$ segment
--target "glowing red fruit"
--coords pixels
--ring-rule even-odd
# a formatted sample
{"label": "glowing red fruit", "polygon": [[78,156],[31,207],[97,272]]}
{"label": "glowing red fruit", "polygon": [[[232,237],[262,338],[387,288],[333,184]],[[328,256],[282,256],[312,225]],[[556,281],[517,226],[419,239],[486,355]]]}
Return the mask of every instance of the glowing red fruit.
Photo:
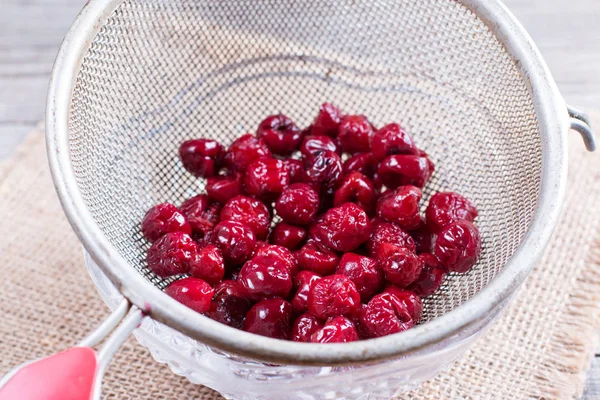
{"label": "glowing red fruit", "polygon": [[210,199],[205,195],[199,195],[186,200],[180,207],[181,211],[185,216],[191,227],[193,236],[195,239],[199,239],[203,238],[211,232],[214,227],[219,221],[219,215],[221,207],[218,203],[210,203]]}
{"label": "glowing red fruit", "polygon": [[312,223],[319,209],[319,197],[316,191],[312,189],[309,185],[302,183],[297,183],[285,188],[277,201],[275,208],[278,215],[287,223],[299,225],[308,225]]}
{"label": "glowing red fruit", "polygon": [[374,133],[372,126],[365,116],[357,115],[350,115],[352,116],[347,116],[342,119],[338,129],[338,139],[342,149],[342,151],[353,154],[356,153],[368,152],[371,148],[371,143]]}
{"label": "glowing red fruit", "polygon": [[254,251],[256,243],[256,238],[251,228],[246,225],[236,221],[221,221],[213,230],[212,239],[214,243],[221,251],[224,258],[225,262],[231,265],[239,265],[243,263],[251,257]]}
{"label": "glowing red fruit", "polygon": [[293,322],[290,335],[290,339],[294,341],[301,342],[310,342],[311,335],[323,327],[323,324],[314,316],[309,313],[305,313],[301,315]]}
{"label": "glowing red fruit", "polygon": [[420,274],[422,269],[422,263],[415,253],[412,252],[405,248],[394,247],[392,251],[387,253],[385,257],[379,259],[380,265],[385,275],[386,280],[392,284],[401,288],[405,288],[412,283],[416,281]]}
{"label": "glowing red fruit", "polygon": [[364,175],[358,172],[352,172],[344,177],[341,181],[334,195],[334,206],[339,206],[345,203],[354,203],[360,207],[370,215],[375,209],[376,199],[376,193],[371,180]]}
{"label": "glowing red fruit", "polygon": [[295,250],[301,247],[306,240],[308,234],[306,229],[303,227],[293,225],[283,222],[279,222],[273,229],[269,238],[269,242],[276,245],[282,246],[290,250]]}
{"label": "glowing red fruit", "polygon": [[404,331],[414,326],[414,322],[405,304],[393,294],[387,293],[382,293],[374,297],[370,300],[361,317],[361,323],[371,338],[380,337]]}
{"label": "glowing red fruit", "polygon": [[345,161],[343,165],[343,170],[344,176],[352,172],[359,172],[368,177],[372,179],[377,169],[377,161],[372,153],[360,153],[352,156]]}
{"label": "glowing red fruit", "polygon": [[391,155],[400,154],[417,154],[418,150],[410,136],[397,123],[393,123],[387,125],[376,131],[373,137],[372,142],[371,150],[376,159],[381,160]]}
{"label": "glowing red fruit", "polygon": [[309,241],[306,245],[296,252],[295,255],[298,265],[301,270],[308,270],[322,276],[329,275],[334,273],[339,262],[339,256],[335,253],[329,250],[324,249],[318,246],[316,243]]}
{"label": "glowing red fruit", "polygon": [[296,291],[294,296],[291,302],[292,307],[295,314],[299,314],[305,312],[307,309],[307,302],[309,294],[313,284],[321,278],[320,276],[310,271],[305,270],[299,272],[296,276],[294,280],[294,287]]}
{"label": "glowing red fruit", "polygon": [[321,105],[319,112],[312,125],[311,131],[312,135],[322,135],[334,137],[338,136],[338,128],[342,118],[342,114],[340,110],[332,104],[328,103],[325,103]]}
{"label": "glowing red fruit", "polygon": [[148,251],[146,257],[148,268],[160,277],[166,277],[180,274],[187,273],[190,267],[190,263],[194,260],[198,251],[198,246],[189,235],[181,232],[171,232],[164,235],[158,240],[154,242]]}
{"label": "glowing red fruit", "polygon": [[253,161],[248,167],[244,179],[244,184],[247,194],[258,197],[269,203],[276,200],[285,188],[290,185],[289,173],[285,165],[281,160],[270,158],[263,158]]}
{"label": "glowing red fruit", "polygon": [[478,228],[472,223],[465,220],[461,220],[450,224],[440,231],[434,246],[434,253],[442,265],[450,271],[464,273],[470,270],[476,263],[481,252],[481,240]]}
{"label": "glowing red fruit", "polygon": [[331,151],[325,150],[314,153],[311,158],[305,160],[304,164],[305,168],[304,173],[304,181],[316,190],[320,190],[321,192],[329,190],[334,190],[342,176],[342,162],[339,156]]}
{"label": "glowing red fruit", "polygon": [[434,255],[427,253],[423,253],[418,256],[423,264],[423,267],[421,273],[415,282],[408,286],[408,289],[420,296],[423,297],[429,296],[439,289],[443,283],[446,273],[442,266]]}
{"label": "glowing red fruit", "polygon": [[355,284],[346,276],[337,274],[321,278],[312,285],[307,302],[309,312],[321,319],[343,315],[350,315],[360,307],[360,295],[357,290]]}
{"label": "glowing red fruit", "polygon": [[269,232],[271,221],[270,213],[266,205],[259,200],[246,196],[241,195],[230,199],[222,209],[220,215],[221,221],[237,221],[251,228],[258,240],[263,240],[267,238]]}
{"label": "glowing red fruit", "polygon": [[290,272],[292,279],[298,272],[298,268],[296,259],[290,251],[286,248],[278,245],[270,244],[265,244],[255,251],[254,259],[266,263],[274,265],[277,264],[286,267]]}
{"label": "glowing red fruit", "polygon": [[478,212],[471,202],[464,197],[456,193],[450,192],[443,193],[441,192],[433,195],[430,200],[426,212],[427,225],[433,233],[439,233],[443,228],[452,223],[457,221],[464,220],[471,222],[478,216]]}
{"label": "glowing red fruit", "polygon": [[374,221],[372,231],[369,239],[366,244],[369,255],[373,258],[378,259],[381,253],[380,247],[384,244],[391,244],[400,247],[406,248],[412,252],[415,252],[415,243],[410,234],[395,224],[379,221]]}
{"label": "glowing red fruit", "polygon": [[336,316],[338,317],[329,318],[323,327],[312,334],[311,338],[311,342],[316,343],[345,343],[360,340],[355,326],[348,318],[341,316]]}
{"label": "glowing red fruit", "polygon": [[298,147],[302,139],[302,133],[292,120],[283,114],[273,115],[268,117],[260,123],[257,132],[257,137],[262,138],[272,153],[283,156],[287,156],[293,153]]}
{"label": "glowing red fruit", "polygon": [[195,176],[205,178],[211,177],[217,174],[222,165],[224,153],[224,149],[219,143],[214,140],[206,139],[196,139],[183,142],[179,149],[179,154],[185,169]]}
{"label": "glowing red fruit", "polygon": [[236,328],[241,329],[246,315],[252,305],[244,290],[238,282],[232,280],[228,280],[222,282],[215,286],[214,291],[214,295],[211,303],[211,307],[209,316],[213,319],[217,321]]}
{"label": "glowing red fruit", "polygon": [[420,207],[419,203],[422,196],[421,190],[413,186],[403,186],[393,190],[388,190],[377,200],[377,215],[382,219],[388,222],[394,223],[404,229],[409,231],[418,227],[421,221],[420,212]]}
{"label": "glowing red fruit", "polygon": [[341,258],[335,274],[341,274],[347,276],[355,285],[361,297],[361,301],[366,302],[376,294],[378,293],[382,286],[384,281],[384,276],[376,260],[371,258],[352,253],[345,253]]}
{"label": "glowing red fruit", "polygon": [[184,215],[177,209],[177,207],[169,203],[162,203],[153,207],[146,213],[142,223],[142,232],[144,236],[148,241],[153,242],[157,240],[165,234],[171,232],[180,232],[188,234],[191,234],[191,227]]}
{"label": "glowing red fruit", "polygon": [[311,159],[316,153],[323,151],[331,151],[340,154],[341,152],[336,143],[331,137],[325,136],[311,136],[304,137],[304,139],[300,147],[300,151],[302,155],[303,160],[307,161]]}
{"label": "glowing red fruit", "polygon": [[280,297],[284,298],[288,296],[292,288],[292,277],[289,269],[283,265],[275,263],[270,263],[265,259],[256,257],[246,262],[240,271],[237,280],[242,286],[246,292],[249,298],[255,301],[268,298]]}
{"label": "glowing red fruit", "polygon": [[231,175],[208,178],[206,184],[206,191],[211,200],[219,203],[224,204],[232,198],[243,193],[242,174],[237,172],[230,174]]}
{"label": "glowing red fruit", "polygon": [[427,157],[412,155],[392,155],[380,162],[378,169],[378,175],[384,185],[390,189],[394,189],[400,186],[407,185],[412,185],[421,188],[425,186],[433,172],[430,166],[430,162]]}
{"label": "glowing red fruit", "polygon": [[191,260],[189,272],[192,276],[203,280],[211,285],[215,285],[223,279],[225,272],[224,260],[220,250],[215,245],[208,244],[197,252],[197,255]]}
{"label": "glowing red fruit", "polygon": [[290,159],[282,160],[287,171],[288,171],[290,179],[290,184],[299,183],[303,182],[304,169],[302,160]]}
{"label": "glowing red fruit", "polygon": [[179,302],[197,312],[202,314],[207,313],[210,309],[214,291],[212,287],[206,282],[201,279],[192,277],[188,277],[173,282],[166,287],[165,293]]}
{"label": "glowing red fruit", "polygon": [[422,316],[423,309],[423,305],[421,299],[417,294],[410,290],[406,290],[400,289],[394,286],[388,286],[384,291],[384,293],[389,293],[394,295],[404,304],[412,319],[415,323],[419,322]]}
{"label": "glowing red fruit", "polygon": [[244,323],[244,330],[248,332],[268,337],[279,339],[287,339],[290,327],[292,314],[291,310],[291,306],[286,300],[275,298],[261,301],[253,306],[247,313]]}
{"label": "glowing red fruit", "polygon": [[345,252],[351,251],[357,248],[363,243],[369,239],[371,228],[370,220],[364,210],[352,203],[347,203],[341,206],[333,208],[326,212],[321,220],[310,228],[310,233],[311,237],[318,242],[336,251]]}
{"label": "glowing red fruit", "polygon": [[269,149],[262,139],[258,138],[251,134],[245,134],[237,139],[230,145],[225,157],[225,164],[230,170],[234,170],[243,173],[252,162],[260,158],[266,157],[267,158],[271,157],[272,155]]}

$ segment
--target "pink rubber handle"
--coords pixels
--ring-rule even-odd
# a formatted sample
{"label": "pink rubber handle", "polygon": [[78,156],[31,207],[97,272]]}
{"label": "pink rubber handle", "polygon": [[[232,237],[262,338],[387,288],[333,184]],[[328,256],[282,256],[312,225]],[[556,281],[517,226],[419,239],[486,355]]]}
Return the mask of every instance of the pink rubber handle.
{"label": "pink rubber handle", "polygon": [[56,354],[46,358],[29,363],[18,369],[0,389],[0,400],[91,400],[98,363],[96,351],[89,347],[77,347]]}

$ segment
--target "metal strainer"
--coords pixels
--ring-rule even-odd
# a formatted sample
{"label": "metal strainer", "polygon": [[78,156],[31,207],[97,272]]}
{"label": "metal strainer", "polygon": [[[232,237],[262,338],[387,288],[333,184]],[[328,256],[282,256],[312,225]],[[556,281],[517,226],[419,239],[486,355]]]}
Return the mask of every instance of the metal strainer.
{"label": "metal strainer", "polygon": [[[501,309],[540,256],[556,223],[566,182],[566,136],[570,125],[582,133],[590,150],[594,139],[583,115],[568,110],[531,39],[502,4],[493,0],[95,0],[86,6],[60,49],[50,90],[47,123],[50,164],[63,207],[86,250],[124,296],[153,319],[225,353],[276,363],[299,365],[349,365],[410,356],[425,351],[442,351],[481,330]],[[465,194],[480,210],[478,222],[484,242],[481,260],[467,275],[451,275],[439,293],[426,298],[423,325],[402,333],[378,339],[339,345],[297,344],[270,339],[238,331],[196,314],[160,291],[171,281],[156,277],[145,265],[146,241],[141,237],[139,224],[146,209],[161,201],[179,202],[203,190],[204,183],[186,172],[177,157],[177,147],[183,140],[200,137],[214,138],[226,145],[245,132],[254,131],[263,116],[281,112],[303,125],[309,125],[320,103],[331,101],[347,113],[364,113],[377,125],[398,120],[436,163],[436,172],[425,191],[425,199],[435,191],[450,190]]]}

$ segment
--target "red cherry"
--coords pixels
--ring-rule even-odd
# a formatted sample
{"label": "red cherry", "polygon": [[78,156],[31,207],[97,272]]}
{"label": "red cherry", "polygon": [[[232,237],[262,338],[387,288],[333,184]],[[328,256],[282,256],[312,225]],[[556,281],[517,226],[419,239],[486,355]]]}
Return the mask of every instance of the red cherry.
{"label": "red cherry", "polygon": [[198,246],[189,235],[181,232],[171,232],[164,235],[151,246],[147,253],[147,259],[148,268],[160,277],[166,277],[180,274],[187,273],[190,267],[190,263],[194,260],[198,251]]}
{"label": "red cherry", "polygon": [[270,158],[263,158],[253,161],[248,167],[244,179],[244,185],[247,193],[253,196],[259,197],[269,203],[276,200],[284,189],[290,184],[289,172],[281,160]]}
{"label": "red cherry", "polygon": [[348,318],[341,316],[336,316],[338,317],[329,318],[324,326],[311,335],[311,342],[316,343],[345,343],[359,340],[358,334],[354,325]]}
{"label": "red cherry", "polygon": [[254,137],[252,134],[245,134],[234,141],[230,146],[225,156],[225,163],[228,168],[243,173],[252,162],[260,158],[266,157],[268,158],[272,156],[272,155],[269,149],[262,139]]}
{"label": "red cherry", "polygon": [[298,268],[296,259],[290,251],[286,248],[278,245],[270,244],[265,244],[255,251],[254,260],[260,260],[265,263],[274,265],[278,264],[283,266],[289,270],[292,277],[294,277],[298,272]]}
{"label": "red cherry", "polygon": [[275,208],[278,215],[287,223],[301,225],[308,225],[312,223],[319,209],[319,197],[317,192],[308,185],[303,183],[297,183],[285,188],[277,201]]}
{"label": "red cherry", "polygon": [[183,142],[179,149],[179,154],[185,169],[196,177],[208,178],[217,174],[222,165],[224,153],[224,149],[219,143],[214,140],[206,139],[195,139]]}
{"label": "red cherry", "polygon": [[344,176],[352,172],[359,172],[368,177],[372,179],[377,169],[377,161],[372,153],[360,153],[352,156],[345,161],[343,165],[343,170]]}
{"label": "red cherry", "polygon": [[292,279],[290,270],[281,264],[271,263],[264,259],[255,257],[251,260],[246,262],[240,271],[237,280],[245,290],[249,298],[256,301],[267,298],[282,297],[284,298],[288,296],[292,288]]}
{"label": "red cherry", "polygon": [[384,281],[383,273],[378,265],[377,261],[371,258],[352,253],[345,253],[341,258],[335,274],[341,274],[347,276],[356,286],[361,298],[361,301],[366,302],[376,294],[378,293],[382,286]]}
{"label": "red cherry", "polygon": [[198,251],[196,257],[194,257],[190,263],[189,273],[194,277],[201,279],[212,285],[215,285],[223,279],[225,272],[224,260],[220,250],[216,246],[209,244]]}
{"label": "red cherry", "polygon": [[241,195],[230,199],[222,209],[220,215],[221,221],[237,221],[251,228],[257,239],[262,240],[267,238],[269,231],[271,222],[271,218],[269,210],[266,205],[259,200],[246,196]]}
{"label": "red cherry", "polygon": [[400,289],[394,286],[388,286],[384,291],[384,293],[389,293],[394,295],[404,304],[412,319],[416,323],[420,320],[422,316],[423,306],[422,302],[419,296],[415,293],[410,290],[406,290]]}
{"label": "red cherry", "polygon": [[211,302],[214,292],[211,286],[206,282],[198,278],[188,277],[173,282],[166,287],[165,293],[184,305],[199,313],[206,313],[210,310]]}
{"label": "red cherry", "polygon": [[404,229],[409,231],[418,227],[421,221],[420,212],[420,207],[419,203],[422,196],[421,190],[413,186],[403,186],[393,190],[389,190],[380,196],[377,202],[377,215],[384,220],[389,222],[394,223]]}
{"label": "red cherry", "polygon": [[304,169],[302,160],[289,159],[282,160],[284,166],[288,172],[290,179],[290,184],[299,183],[303,182]]}
{"label": "red cherry", "polygon": [[430,200],[426,212],[427,225],[433,233],[439,233],[443,228],[452,223],[457,221],[464,220],[471,222],[478,216],[478,211],[466,198],[456,193],[450,192],[443,193],[441,192],[433,195]]}
{"label": "red cherry", "polygon": [[352,203],[347,203],[341,206],[333,208],[326,212],[321,220],[310,228],[310,236],[318,242],[336,251],[345,252],[351,251],[357,248],[369,238],[371,227],[370,221],[366,213],[359,207]]}
{"label": "red cherry", "polygon": [[417,280],[407,287],[407,288],[422,297],[429,296],[439,289],[443,283],[446,273],[442,266],[434,255],[427,253],[423,253],[418,256],[423,264],[423,268]]}
{"label": "red cherry", "polygon": [[339,262],[339,257],[334,252],[319,247],[316,243],[309,241],[305,246],[295,253],[295,255],[298,265],[301,270],[308,270],[323,276],[335,273],[336,268]]}
{"label": "red cherry", "polygon": [[386,280],[396,286],[404,288],[416,281],[420,274],[422,269],[422,263],[415,253],[412,252],[405,248],[401,248],[393,246],[393,251],[387,253],[385,258],[380,259],[380,264],[385,276]]}
{"label": "red cherry", "polygon": [[395,224],[384,222],[377,220],[373,222],[373,228],[369,239],[366,244],[369,255],[373,258],[378,259],[382,253],[380,247],[384,244],[391,244],[399,247],[403,247],[413,252],[415,251],[415,243],[411,235]]}
{"label": "red cherry", "polygon": [[309,293],[307,303],[309,312],[319,318],[324,319],[341,315],[350,315],[360,307],[360,296],[354,283],[346,276],[337,274],[324,277],[314,282]]}
{"label": "red cherry", "polygon": [[342,119],[338,129],[339,132],[338,137],[342,150],[345,152],[355,154],[353,153],[368,152],[371,148],[371,143],[374,133],[372,126],[365,116],[357,115],[350,115],[352,116],[347,116]]}
{"label": "red cherry", "polygon": [[340,158],[336,153],[326,150],[324,151],[317,152],[309,159],[305,159],[304,181],[316,190],[323,192],[330,190],[334,190],[342,176],[342,163]]}
{"label": "red cherry", "polygon": [[214,295],[211,303],[211,307],[209,316],[213,319],[217,321],[236,328],[241,329],[246,315],[251,306],[251,302],[246,297],[246,293],[238,282],[228,280],[222,282],[215,286]]}
{"label": "red cherry", "polygon": [[321,278],[320,276],[310,271],[305,270],[299,272],[296,276],[294,280],[294,287],[296,291],[291,303],[292,307],[295,314],[299,314],[305,312],[307,309],[307,299],[313,284]]}
{"label": "red cherry", "polygon": [[260,123],[257,132],[257,137],[262,138],[273,154],[287,156],[293,153],[298,147],[302,139],[302,133],[291,119],[282,114],[274,115],[268,117]]}
{"label": "red cherry", "polygon": [[284,222],[280,222],[272,230],[269,240],[271,244],[279,245],[291,250],[295,250],[301,247],[306,240],[308,234],[306,229],[303,227],[291,225]]}
{"label": "red cherry", "polygon": [[247,313],[244,323],[244,330],[248,332],[268,337],[279,339],[287,339],[292,315],[291,306],[288,302],[282,299],[275,298],[261,301],[253,306]]}
{"label": "red cherry", "polygon": [[331,137],[325,136],[311,136],[313,135],[305,137],[300,147],[300,151],[302,155],[303,160],[307,161],[311,159],[317,153],[321,151],[331,151],[340,154],[341,152],[336,143]]}
{"label": "red cherry", "polygon": [[210,199],[205,195],[198,195],[186,200],[181,206],[181,211],[189,222],[192,230],[193,237],[197,239],[203,238],[211,232],[214,227],[219,221],[220,205],[216,203],[210,203]]}
{"label": "red cherry", "polygon": [[405,185],[413,185],[421,188],[425,186],[434,171],[430,167],[430,162],[427,157],[412,155],[392,155],[380,162],[378,169],[378,175],[385,186],[392,189]]}
{"label": "red cherry", "polygon": [[322,135],[334,137],[338,136],[338,128],[341,121],[342,115],[341,111],[331,103],[325,103],[321,105],[319,112],[312,125],[311,133],[314,135]]}
{"label": "red cherry", "polygon": [[299,342],[310,342],[311,335],[323,327],[323,324],[314,316],[309,313],[305,313],[301,315],[293,322],[291,332],[290,334],[291,340]]}
{"label": "red cherry", "polygon": [[345,203],[351,202],[356,204],[369,214],[372,214],[375,209],[376,199],[376,193],[371,180],[364,175],[358,172],[353,172],[344,177],[341,181],[339,186],[335,192],[334,197],[334,206],[339,206]]}
{"label": "red cherry", "polygon": [[169,203],[162,203],[153,207],[146,213],[142,223],[142,233],[147,240],[152,242],[157,240],[165,234],[171,232],[180,232],[188,234],[191,234],[191,227],[184,215],[177,209],[177,207]]}
{"label": "red cherry", "polygon": [[256,238],[251,228],[244,224],[234,221],[222,221],[213,229],[213,242],[221,251],[224,258],[225,262],[231,265],[239,265],[243,263],[253,255],[256,243]]}
{"label": "red cherry", "polygon": [[450,271],[464,273],[470,270],[476,264],[481,252],[481,241],[478,228],[472,223],[466,220],[462,220],[450,224],[440,231],[434,246],[434,253],[442,265]]}
{"label": "red cherry", "polygon": [[382,293],[374,297],[370,300],[361,317],[361,322],[370,337],[380,337],[407,330],[413,326],[414,322],[405,304],[393,294],[387,293]]}
{"label": "red cherry", "polygon": [[224,204],[232,198],[237,196],[243,193],[242,174],[237,172],[235,172],[226,176],[221,176],[208,178],[206,184],[206,190],[208,195],[213,201]]}
{"label": "red cherry", "polygon": [[382,160],[388,156],[398,154],[417,154],[418,150],[410,136],[397,123],[393,123],[385,126],[375,132],[372,141],[372,153],[378,160]]}

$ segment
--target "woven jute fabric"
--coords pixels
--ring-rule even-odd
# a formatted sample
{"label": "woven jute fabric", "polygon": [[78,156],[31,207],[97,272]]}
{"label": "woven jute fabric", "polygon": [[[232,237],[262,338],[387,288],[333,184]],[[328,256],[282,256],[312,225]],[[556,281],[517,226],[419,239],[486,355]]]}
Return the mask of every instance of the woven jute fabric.
{"label": "woven jute fabric", "polygon": [[[574,133],[570,143],[569,186],[562,218],[544,257],[531,274],[499,321],[457,362],[448,370],[403,398],[412,399],[576,399],[581,393],[596,341],[595,333],[600,324],[600,246],[599,240],[600,206],[600,156],[586,153],[579,138]],[[81,247],[64,216],[52,184],[46,160],[43,132],[41,127],[31,134],[14,156],[0,167],[0,376],[17,364],[68,348],[93,329],[108,313],[84,268]],[[103,385],[105,399],[216,399],[221,397],[212,390],[192,384],[153,360],[148,351],[131,338],[122,347],[111,364]],[[596,115],[597,126],[600,126],[600,115]]]}

